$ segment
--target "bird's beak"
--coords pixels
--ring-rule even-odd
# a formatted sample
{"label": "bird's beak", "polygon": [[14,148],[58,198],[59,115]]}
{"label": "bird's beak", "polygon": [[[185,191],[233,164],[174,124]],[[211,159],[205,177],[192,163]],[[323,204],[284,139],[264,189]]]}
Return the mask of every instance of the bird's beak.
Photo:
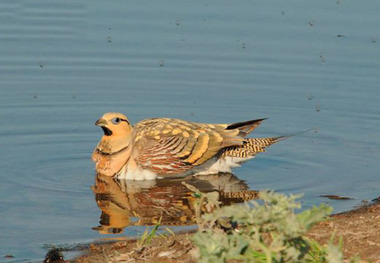
{"label": "bird's beak", "polygon": [[104,126],[108,123],[102,118],[98,119],[95,123],[95,125],[100,126]]}

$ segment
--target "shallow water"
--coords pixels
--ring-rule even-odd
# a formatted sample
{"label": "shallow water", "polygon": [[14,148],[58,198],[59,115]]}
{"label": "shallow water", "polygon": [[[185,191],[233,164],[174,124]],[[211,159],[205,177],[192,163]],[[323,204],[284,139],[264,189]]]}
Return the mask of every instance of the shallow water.
{"label": "shallow water", "polygon": [[[100,212],[90,187],[95,184],[95,174],[90,155],[102,132],[92,124],[106,111],[122,111],[134,122],[151,117],[173,117],[200,122],[228,123],[264,117],[269,117],[255,133],[258,137],[298,133],[303,130],[316,129],[281,142],[234,172],[252,189],[274,189],[286,193],[304,193],[303,203],[306,208],[324,201],[330,203],[338,213],[379,196],[380,118],[380,50],[379,3],[375,1],[242,1],[238,3],[229,1],[184,2],[168,1],[157,3],[140,1],[106,3],[102,1],[24,1],[2,0],[0,4],[0,118],[2,122],[0,129],[1,168],[0,201],[1,221],[0,262],[41,261],[46,251],[45,244],[73,245],[107,237],[91,229],[99,225]],[[318,196],[323,194],[336,194],[354,198],[347,201],[333,201]],[[131,225],[119,236],[134,236],[146,228]],[[15,255],[13,259],[2,258],[7,254]]]}
{"label": "shallow water", "polygon": [[[125,232],[131,226],[147,226],[159,224],[165,226],[175,227],[196,226],[197,213],[210,212],[220,205],[229,205],[246,201],[253,200],[258,198],[258,192],[253,190],[248,190],[248,186],[244,181],[239,179],[235,175],[225,173],[216,175],[202,176],[195,178],[191,176],[184,178],[174,178],[158,180],[138,181],[118,180],[102,175],[97,176],[95,184],[92,188],[97,205],[102,212],[100,218],[99,226],[92,228],[102,234],[117,234]],[[204,193],[206,205],[199,207],[198,205],[200,198]]]}

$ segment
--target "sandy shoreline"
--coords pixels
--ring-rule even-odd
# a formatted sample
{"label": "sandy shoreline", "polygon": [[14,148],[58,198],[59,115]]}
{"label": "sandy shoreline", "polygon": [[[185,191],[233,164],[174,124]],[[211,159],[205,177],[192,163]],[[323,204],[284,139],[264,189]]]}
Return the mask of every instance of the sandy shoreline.
{"label": "sandy shoreline", "polygon": [[[370,261],[375,262],[380,262],[380,204],[378,203],[361,207],[350,211],[337,214],[330,216],[328,220],[319,223],[312,228],[308,235],[323,244],[327,243],[334,232],[337,239],[343,237],[343,252],[346,259],[356,255],[364,262]],[[192,233],[188,232],[169,236],[165,238],[154,238],[150,244],[139,247],[137,240],[133,239],[125,241],[117,241],[105,244],[91,244],[89,248],[83,251],[82,255],[69,262],[83,263],[92,262],[92,263],[109,262],[192,262],[196,262],[195,258],[196,250],[190,240]]]}

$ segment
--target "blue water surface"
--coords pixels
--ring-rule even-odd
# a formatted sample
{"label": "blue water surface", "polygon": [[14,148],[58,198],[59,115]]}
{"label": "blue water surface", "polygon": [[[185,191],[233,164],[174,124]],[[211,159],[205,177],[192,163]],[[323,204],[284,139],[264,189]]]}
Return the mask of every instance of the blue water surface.
{"label": "blue water surface", "polygon": [[[361,1],[273,1],[226,1],[222,0],[190,1],[58,1],[45,0],[25,1],[1,0],[0,5],[0,177],[0,262],[40,262],[50,245],[72,246],[108,237],[90,229],[98,225],[100,213],[90,187],[94,183],[95,171],[90,155],[101,135],[100,129],[93,124],[104,112],[117,111],[125,113],[133,123],[152,117],[175,117],[197,122],[226,123],[269,117],[254,134],[258,136],[278,136],[313,129],[277,144],[234,172],[239,178],[246,181],[251,189],[273,189],[285,193],[304,193],[302,201],[305,208],[327,201],[338,213],[379,196],[380,144],[380,34],[379,19],[380,2],[367,0]],[[322,198],[322,194],[334,194],[354,198],[347,201],[334,201]],[[145,227],[131,227],[119,236],[130,237],[142,232]],[[14,255],[12,259],[3,258],[8,254]]]}

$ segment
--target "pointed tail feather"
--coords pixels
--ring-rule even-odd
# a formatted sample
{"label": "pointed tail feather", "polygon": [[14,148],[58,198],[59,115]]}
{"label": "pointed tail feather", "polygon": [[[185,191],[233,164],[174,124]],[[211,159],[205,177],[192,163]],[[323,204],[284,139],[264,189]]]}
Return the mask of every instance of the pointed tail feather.
{"label": "pointed tail feather", "polygon": [[244,137],[248,135],[250,133],[261,124],[262,121],[266,119],[267,118],[261,118],[263,119],[259,119],[242,122],[234,123],[229,125],[226,129],[229,130],[233,129],[237,129],[241,132],[239,132],[239,136]]}
{"label": "pointed tail feather", "polygon": [[228,157],[233,157],[246,158],[248,159],[252,157],[261,152],[265,152],[265,148],[273,144],[291,137],[311,131],[316,130],[315,128],[311,129],[292,134],[283,136],[263,138],[247,138],[242,145],[236,145],[224,148],[221,156]]}
{"label": "pointed tail feather", "polygon": [[257,153],[264,152],[266,147],[267,147],[281,140],[288,138],[289,137],[283,136],[279,136],[281,137],[258,138],[249,138],[242,144],[244,145],[238,145],[225,148],[222,154],[222,156],[232,157],[247,158],[255,156]]}

